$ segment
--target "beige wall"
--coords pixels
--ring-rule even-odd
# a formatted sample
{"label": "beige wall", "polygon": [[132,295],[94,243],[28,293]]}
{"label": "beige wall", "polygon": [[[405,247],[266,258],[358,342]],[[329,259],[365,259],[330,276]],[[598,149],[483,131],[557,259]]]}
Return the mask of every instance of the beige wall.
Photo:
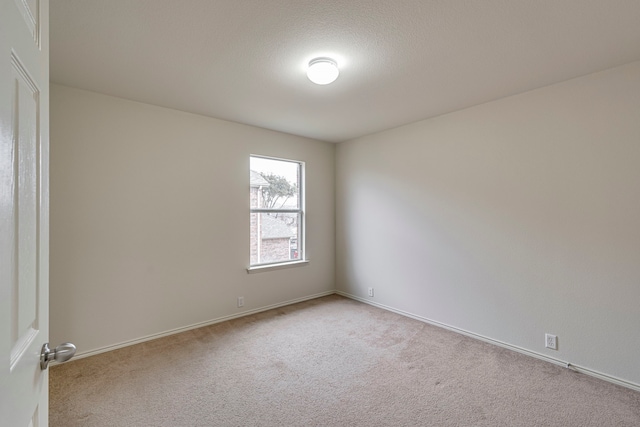
{"label": "beige wall", "polygon": [[[238,124],[133,102],[52,84],[51,94],[51,342],[73,341],[83,353],[171,330],[334,290],[334,145]],[[245,272],[249,262],[249,157],[250,153],[306,161],[307,193],[307,255],[311,262],[307,266],[252,274]],[[245,296],[245,308],[236,308],[237,296]]]}
{"label": "beige wall", "polygon": [[[336,159],[337,284],[340,291],[466,331],[639,385],[640,326],[640,62],[628,65],[337,145]],[[544,349],[544,333],[558,334],[559,351]],[[375,298],[367,298],[367,287],[375,287]]]}

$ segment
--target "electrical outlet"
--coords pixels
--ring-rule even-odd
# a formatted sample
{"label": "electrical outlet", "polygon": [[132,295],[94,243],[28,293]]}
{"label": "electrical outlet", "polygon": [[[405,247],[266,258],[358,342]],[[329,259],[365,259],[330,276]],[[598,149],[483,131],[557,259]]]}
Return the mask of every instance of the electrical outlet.
{"label": "electrical outlet", "polygon": [[373,297],[374,295],[374,288],[370,287],[368,289],[368,295],[369,297]]}
{"label": "electrical outlet", "polygon": [[239,307],[243,307],[244,305],[244,296],[243,298],[242,296],[237,298],[237,306]]}
{"label": "electrical outlet", "polygon": [[557,342],[557,336],[555,335],[549,334],[545,334],[545,347],[550,349],[557,350],[558,349]]}

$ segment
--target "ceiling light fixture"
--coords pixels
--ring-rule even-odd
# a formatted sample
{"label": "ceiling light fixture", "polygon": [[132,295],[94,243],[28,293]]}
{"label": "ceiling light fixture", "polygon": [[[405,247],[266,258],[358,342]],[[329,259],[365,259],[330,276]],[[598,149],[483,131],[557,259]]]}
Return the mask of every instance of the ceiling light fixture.
{"label": "ceiling light fixture", "polygon": [[320,85],[324,85],[329,84],[336,80],[339,75],[339,70],[335,61],[329,58],[317,58],[310,61],[307,73],[308,78],[314,83]]}

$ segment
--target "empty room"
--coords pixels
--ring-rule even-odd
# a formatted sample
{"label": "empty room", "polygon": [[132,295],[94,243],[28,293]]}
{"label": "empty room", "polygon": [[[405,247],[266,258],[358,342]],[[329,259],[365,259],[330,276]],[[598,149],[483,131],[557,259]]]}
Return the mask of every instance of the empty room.
{"label": "empty room", "polygon": [[640,2],[625,0],[397,0],[234,0],[0,0],[0,326],[0,426],[17,426],[640,426]]}

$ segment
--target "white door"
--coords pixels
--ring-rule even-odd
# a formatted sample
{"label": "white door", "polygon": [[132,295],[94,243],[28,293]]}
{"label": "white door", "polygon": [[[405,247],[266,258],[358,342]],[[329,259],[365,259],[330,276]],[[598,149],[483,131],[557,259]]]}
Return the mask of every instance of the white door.
{"label": "white door", "polygon": [[0,424],[5,427],[48,426],[48,373],[40,368],[41,346],[48,341],[48,308],[49,158],[49,83],[48,0],[0,0]]}

